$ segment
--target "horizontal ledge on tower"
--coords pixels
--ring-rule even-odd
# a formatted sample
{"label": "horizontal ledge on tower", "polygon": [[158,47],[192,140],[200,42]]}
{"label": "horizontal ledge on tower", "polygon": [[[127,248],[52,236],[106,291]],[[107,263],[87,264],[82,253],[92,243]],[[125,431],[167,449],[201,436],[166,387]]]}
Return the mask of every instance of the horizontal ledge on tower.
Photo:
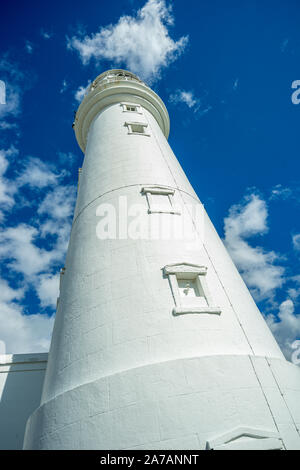
{"label": "horizontal ledge on tower", "polygon": [[151,214],[168,214],[177,215],[181,215],[181,212],[177,211],[167,210],[162,209],[160,210],[154,210],[148,209],[148,213]]}
{"label": "horizontal ledge on tower", "polygon": [[174,307],[172,312],[174,316],[180,315],[183,314],[213,314],[220,315],[222,310],[218,307]]}

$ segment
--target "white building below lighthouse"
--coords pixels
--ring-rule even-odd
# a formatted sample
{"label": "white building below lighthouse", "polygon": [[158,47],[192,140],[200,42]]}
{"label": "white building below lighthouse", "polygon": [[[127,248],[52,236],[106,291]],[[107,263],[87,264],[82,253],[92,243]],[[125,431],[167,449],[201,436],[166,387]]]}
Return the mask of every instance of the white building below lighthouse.
{"label": "white building below lighthouse", "polygon": [[78,186],[78,195],[65,266],[62,272],[56,318],[41,397],[34,408],[32,403],[24,440],[24,449],[300,449],[300,369],[286,360],[258,309],[168,143],[169,117],[162,100],[132,73],[121,70],[109,70],[95,79],[76,113],[74,128],[77,140],[85,155]]}

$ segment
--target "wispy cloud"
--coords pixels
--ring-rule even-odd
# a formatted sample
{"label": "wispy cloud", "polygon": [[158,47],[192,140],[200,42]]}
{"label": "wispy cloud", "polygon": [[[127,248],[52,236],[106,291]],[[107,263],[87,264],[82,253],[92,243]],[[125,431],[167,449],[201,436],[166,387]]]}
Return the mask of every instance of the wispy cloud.
{"label": "wispy cloud", "polygon": [[33,52],[33,44],[29,41],[27,39],[25,46],[26,51],[28,54],[32,54]]}
{"label": "wispy cloud", "polygon": [[285,38],[282,42],[280,48],[280,49],[283,54],[287,48],[289,42],[289,38]]}
{"label": "wispy cloud", "polygon": [[72,215],[74,204],[75,196],[73,187],[57,186],[54,190],[48,193],[45,197],[38,209],[38,214],[45,214],[49,216],[54,219],[66,219]]}
{"label": "wispy cloud", "polygon": [[68,84],[66,80],[64,79],[61,86],[60,91],[61,94],[65,92],[67,90],[68,86]]}
{"label": "wispy cloud", "polygon": [[201,98],[195,96],[194,92],[190,90],[189,91],[180,89],[178,89],[174,93],[169,94],[169,102],[175,104],[181,104],[185,105],[194,112],[197,117],[203,116],[209,112],[213,107],[207,104],[207,92],[205,92]]}
{"label": "wispy cloud", "polygon": [[32,75],[30,79],[26,74],[21,71],[17,63],[11,60],[9,54],[7,53],[0,57],[0,74],[1,80],[5,82],[6,93],[5,100],[5,104],[0,105],[0,125],[2,129],[16,128],[16,122],[11,123],[11,118],[15,118],[20,116],[21,110],[22,99],[24,92],[32,86],[32,82],[34,79]]}
{"label": "wispy cloud", "polygon": [[14,199],[14,195],[17,191],[17,187],[15,183],[8,179],[5,175],[10,163],[9,159],[17,155],[19,151],[12,146],[8,149],[1,149],[0,152],[0,221],[3,221],[4,213],[11,209],[15,202]]}
{"label": "wispy cloud", "polygon": [[282,186],[284,185],[278,184],[276,186],[272,188],[271,193],[270,199],[272,200],[279,199],[285,200],[290,198],[293,194],[292,188],[286,187]]}
{"label": "wispy cloud", "polygon": [[41,36],[45,39],[47,40],[53,37],[53,34],[49,32],[42,29],[41,32]]}
{"label": "wispy cloud", "polygon": [[300,251],[300,234],[296,234],[292,236],[292,240],[293,246],[296,251]]}
{"label": "wispy cloud", "polygon": [[200,104],[200,100],[195,97],[193,92],[191,91],[182,90],[178,89],[175,93],[171,94],[170,94],[169,98],[170,102],[177,104],[178,103],[182,103],[186,104],[189,108],[194,108],[196,111]]}
{"label": "wispy cloud", "polygon": [[54,166],[44,162],[38,158],[29,157],[26,161],[23,169],[16,180],[16,184],[19,186],[29,185],[32,188],[44,188],[50,185],[57,184],[60,178],[64,177],[64,172],[56,173],[53,167]]}
{"label": "wispy cloud", "polygon": [[78,52],[83,63],[87,65],[92,58],[98,62],[104,59],[110,61],[116,66],[124,65],[131,71],[136,73],[143,79],[150,83],[159,78],[162,69],[169,66],[184,50],[188,42],[188,36],[183,36],[177,41],[172,39],[169,34],[169,29],[174,21],[171,10],[171,6],[167,7],[165,0],[148,0],[146,4],[137,12],[136,16],[122,16],[116,24],[103,27],[96,33],[89,36],[75,36],[68,40],[68,47]]}
{"label": "wispy cloud", "polygon": [[239,78],[236,78],[233,85],[233,90],[236,91],[239,85]]}

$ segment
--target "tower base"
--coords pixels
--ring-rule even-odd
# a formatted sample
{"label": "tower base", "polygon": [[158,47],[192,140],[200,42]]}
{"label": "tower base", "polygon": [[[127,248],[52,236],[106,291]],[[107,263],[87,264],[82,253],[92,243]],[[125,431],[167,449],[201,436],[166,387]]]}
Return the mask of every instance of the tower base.
{"label": "tower base", "polygon": [[126,371],[85,384],[61,394],[40,406],[28,420],[23,449],[179,449],[201,450],[210,449],[300,449],[300,368],[284,360],[250,356],[216,356],[188,358],[153,364]]}

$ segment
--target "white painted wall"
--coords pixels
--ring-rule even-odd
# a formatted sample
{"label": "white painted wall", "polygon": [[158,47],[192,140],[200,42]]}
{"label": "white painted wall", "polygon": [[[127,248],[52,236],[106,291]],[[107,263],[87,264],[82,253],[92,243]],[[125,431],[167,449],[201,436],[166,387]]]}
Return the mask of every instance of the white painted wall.
{"label": "white painted wall", "polygon": [[[42,404],[29,421],[25,448],[132,448],[140,446],[202,448],[215,436],[236,429],[256,428],[256,440],[263,431],[279,433],[279,426],[285,426],[286,446],[299,446],[299,436],[295,423],[299,421],[299,405],[294,405],[293,412],[282,398],[271,405],[253,364],[262,360],[265,368],[270,367],[266,357],[283,364],[281,368],[291,371],[289,376],[299,404],[300,370],[285,361],[277,344],[166,140],[167,131],[165,108],[155,93],[143,85],[119,80],[95,88],[84,100],[78,111],[75,129],[81,148],[87,142],[72,230],[66,261],[42,398]],[[143,204],[146,215],[158,221],[182,216],[170,214],[147,214],[147,199],[141,193],[143,187],[149,185],[167,186],[175,191],[174,199],[184,211],[188,204],[200,206],[203,214],[194,245],[187,240],[137,239],[99,240],[96,236],[97,218],[96,211],[99,204],[110,203],[118,210],[119,198],[126,197],[128,205]],[[168,278],[163,273],[164,266],[184,262],[207,267],[206,281],[214,303],[220,307],[222,315],[202,314],[173,315],[174,299]],[[129,135],[125,123],[131,120],[148,124],[149,136]],[[125,113],[121,104],[125,101],[141,104],[142,114]],[[273,381],[271,387],[277,395],[279,386]],[[195,222],[192,214],[188,219],[192,227]],[[235,439],[246,439],[241,432]]]}
{"label": "white painted wall", "polygon": [[0,355],[0,450],[17,449],[22,449],[26,423],[28,418],[40,403],[42,388],[47,362],[47,354],[43,353],[36,353],[32,354]]}

